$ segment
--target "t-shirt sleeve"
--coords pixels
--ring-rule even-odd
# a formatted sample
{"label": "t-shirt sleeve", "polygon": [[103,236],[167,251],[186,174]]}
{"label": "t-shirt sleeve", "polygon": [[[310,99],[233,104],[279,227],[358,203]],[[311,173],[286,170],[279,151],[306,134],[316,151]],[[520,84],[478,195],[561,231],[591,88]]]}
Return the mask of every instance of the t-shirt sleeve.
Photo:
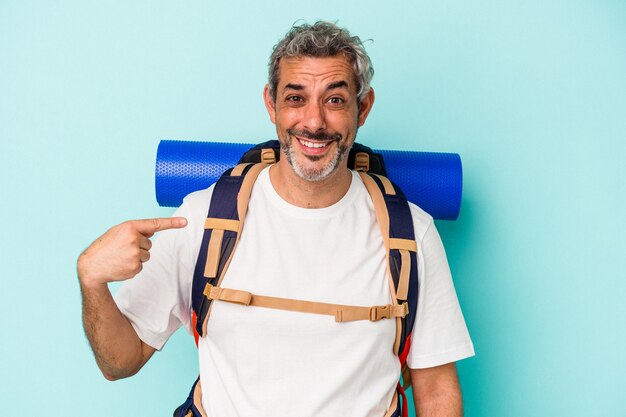
{"label": "t-shirt sleeve", "polygon": [[158,233],[153,240],[153,245],[150,251],[150,260],[143,265],[143,270],[133,278],[124,282],[114,297],[119,309],[129,320],[141,340],[157,350],[161,350],[169,338],[179,327],[184,326],[188,332],[192,333],[191,316],[191,288],[195,263],[202,237],[203,226],[210,199],[210,190],[203,190],[186,197],[182,204],[173,215],[187,218],[188,222],[186,228],[166,230]]}
{"label": "t-shirt sleeve", "polygon": [[[432,367],[460,360],[474,355],[474,350],[457,297],[443,245],[432,218],[428,217],[427,221],[416,221],[416,237],[418,241],[418,257],[419,287],[418,306],[411,341],[411,346],[407,359],[408,366],[414,369]],[[421,243],[417,233],[423,229]]]}

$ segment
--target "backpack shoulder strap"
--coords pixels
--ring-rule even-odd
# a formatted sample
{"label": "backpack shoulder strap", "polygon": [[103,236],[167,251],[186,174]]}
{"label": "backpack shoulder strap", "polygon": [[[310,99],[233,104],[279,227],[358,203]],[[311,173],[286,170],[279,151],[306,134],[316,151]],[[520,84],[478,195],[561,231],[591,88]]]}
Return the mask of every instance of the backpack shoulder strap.
{"label": "backpack shoulder strap", "polygon": [[410,343],[410,337],[416,315],[418,294],[417,245],[415,238],[413,222],[408,202],[401,190],[388,179],[381,175],[359,172],[362,179],[373,201],[379,226],[381,231],[386,251],[388,263],[388,274],[393,302],[393,304],[408,303],[408,315],[396,319],[398,324],[394,346],[394,351],[400,358],[402,366],[404,366]]}
{"label": "backpack shoulder strap", "polygon": [[241,234],[251,192],[254,184],[260,172],[269,165],[261,163],[242,163],[225,172],[216,183],[213,192],[207,218],[204,226],[205,230],[195,268],[192,287],[192,318],[196,342],[199,336],[206,336],[206,325],[210,309],[211,300],[206,297],[204,293],[208,285],[219,285],[227,269]]}

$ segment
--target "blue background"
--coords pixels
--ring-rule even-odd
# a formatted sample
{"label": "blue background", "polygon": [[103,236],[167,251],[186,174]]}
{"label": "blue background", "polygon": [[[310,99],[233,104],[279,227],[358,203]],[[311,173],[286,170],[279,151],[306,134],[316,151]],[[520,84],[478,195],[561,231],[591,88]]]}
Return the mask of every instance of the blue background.
{"label": "blue background", "polygon": [[0,398],[4,415],[72,415],[87,409],[92,416],[168,416],[185,395],[197,371],[194,342],[179,331],[136,377],[112,383],[101,378],[81,328],[79,289],[75,272],[75,257],[107,228],[126,219],[169,215],[172,210],[157,207],[154,196],[154,160],[159,139],[185,139],[253,142],[275,137],[261,99],[269,50],[295,20],[334,19],[371,43],[367,45],[376,69],[373,85],[378,96],[371,116],[359,133],[359,140],[375,148],[460,152],[464,162],[465,187],[461,216],[457,222],[438,222],[477,355],[459,364],[467,416],[626,416],[626,311],[625,234],[626,172],[626,3],[622,1],[362,1],[271,2],[131,1],[0,1],[0,79],[1,291]]}

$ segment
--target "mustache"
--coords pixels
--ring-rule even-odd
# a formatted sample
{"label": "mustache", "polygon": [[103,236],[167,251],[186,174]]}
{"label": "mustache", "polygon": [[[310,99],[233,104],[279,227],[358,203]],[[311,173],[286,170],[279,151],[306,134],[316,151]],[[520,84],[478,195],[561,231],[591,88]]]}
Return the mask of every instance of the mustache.
{"label": "mustache", "polygon": [[329,133],[325,131],[321,131],[316,133],[306,130],[287,129],[286,132],[292,136],[296,136],[304,138],[313,140],[329,142],[334,141],[339,141],[342,139],[342,135],[339,133]]}

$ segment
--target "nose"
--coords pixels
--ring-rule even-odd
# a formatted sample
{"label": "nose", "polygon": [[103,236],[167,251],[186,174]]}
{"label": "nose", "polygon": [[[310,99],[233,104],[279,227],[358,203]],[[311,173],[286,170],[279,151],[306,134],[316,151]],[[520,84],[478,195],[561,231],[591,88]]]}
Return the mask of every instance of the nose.
{"label": "nose", "polygon": [[314,133],[326,129],[324,110],[323,106],[316,101],[310,101],[304,108],[304,112],[303,127],[308,130]]}

